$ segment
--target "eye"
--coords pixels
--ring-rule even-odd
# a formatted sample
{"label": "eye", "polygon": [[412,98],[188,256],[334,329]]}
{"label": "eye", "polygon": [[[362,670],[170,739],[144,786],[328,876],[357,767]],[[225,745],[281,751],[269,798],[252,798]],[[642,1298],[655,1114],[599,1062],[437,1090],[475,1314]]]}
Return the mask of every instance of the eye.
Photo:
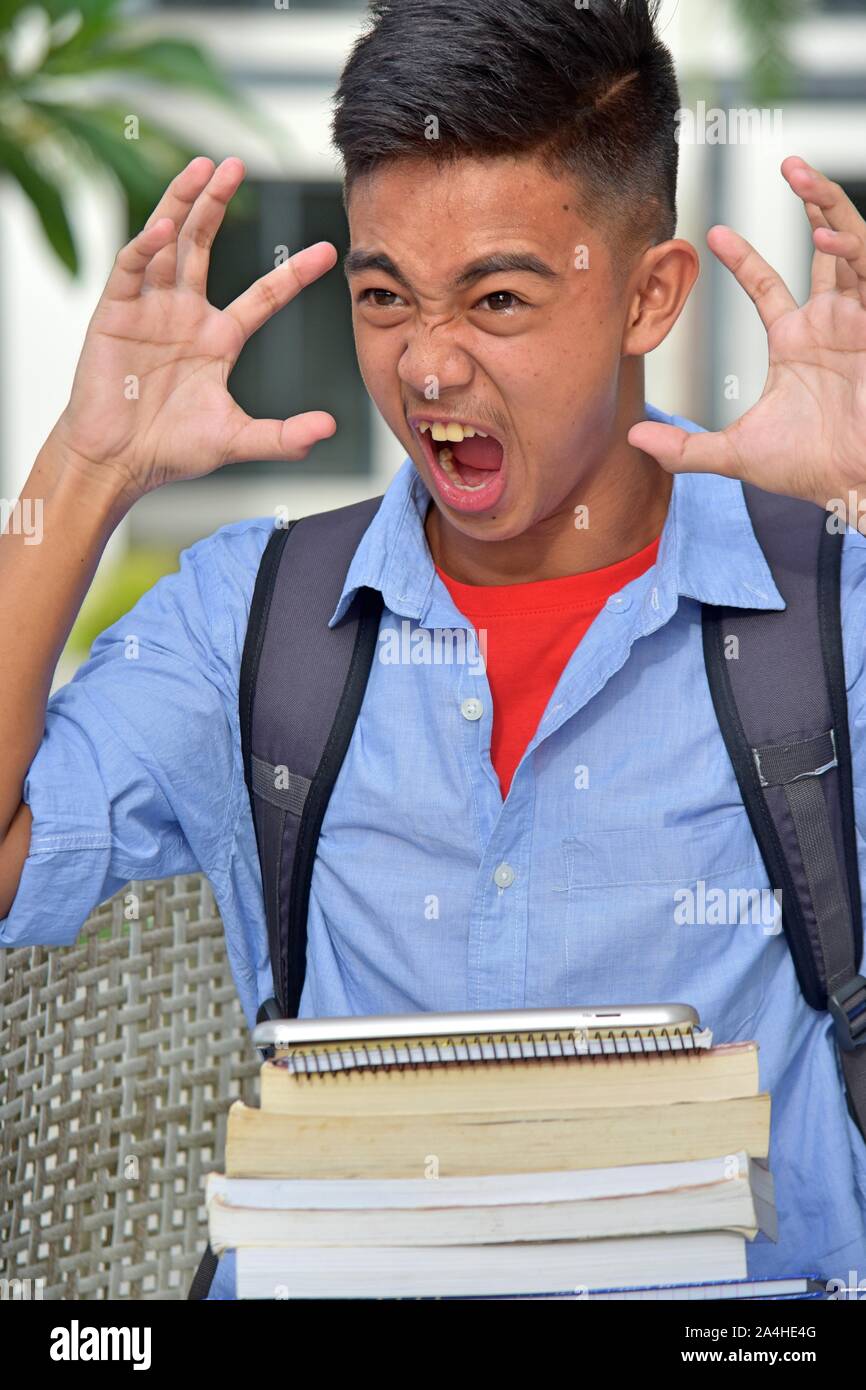
{"label": "eye", "polygon": [[376,307],[388,308],[404,304],[402,297],[395,292],[382,288],[371,287],[361,291],[358,296],[358,303],[366,303]]}
{"label": "eye", "polygon": [[497,291],[488,295],[479,302],[479,306],[488,305],[492,312],[501,314],[513,312],[519,307],[525,305],[525,302],[512,292],[506,291]]}

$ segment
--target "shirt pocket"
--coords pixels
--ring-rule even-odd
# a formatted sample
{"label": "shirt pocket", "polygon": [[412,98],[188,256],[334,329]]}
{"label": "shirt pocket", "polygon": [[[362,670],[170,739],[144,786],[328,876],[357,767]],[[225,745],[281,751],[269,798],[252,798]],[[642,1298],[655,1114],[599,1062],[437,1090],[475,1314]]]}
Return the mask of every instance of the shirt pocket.
{"label": "shirt pocket", "polygon": [[769,944],[782,932],[780,915],[745,810],[713,820],[673,826],[633,826],[585,831],[562,842],[565,876],[565,951],[568,1001],[575,1004],[679,1001],[694,1005],[719,1041],[750,1037],[749,1028],[761,1005]]}

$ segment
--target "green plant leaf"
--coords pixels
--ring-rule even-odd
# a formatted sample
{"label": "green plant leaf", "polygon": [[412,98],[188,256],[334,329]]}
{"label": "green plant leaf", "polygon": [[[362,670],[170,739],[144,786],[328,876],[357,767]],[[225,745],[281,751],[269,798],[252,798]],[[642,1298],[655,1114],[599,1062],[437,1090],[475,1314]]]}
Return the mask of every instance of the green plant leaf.
{"label": "green plant leaf", "polygon": [[233,104],[240,100],[239,94],[205,53],[194,44],[183,40],[166,38],[139,43],[97,45],[70,51],[65,45],[48,54],[40,70],[40,75],[67,76],[82,72],[119,71],[189,89],[197,89],[219,100]]}
{"label": "green plant leaf", "polygon": [[814,7],[814,0],[733,0],[733,7],[745,36],[751,63],[749,78],[755,98],[765,103],[781,99],[792,90],[795,80],[795,69],[788,52],[788,36],[792,25]]}
{"label": "green plant leaf", "polygon": [[[129,202],[133,225],[139,227],[143,225],[170,180],[202,149],[188,145],[181,137],[145,117],[140,120],[140,139],[130,140],[123,137],[129,114],[127,108],[106,103],[97,107],[78,108],[67,103],[31,100],[28,104],[44,120],[51,122],[59,138],[72,140],[93,162],[95,166],[108,168],[120,181]],[[233,199],[228,215],[232,216],[246,207],[246,191],[242,185]]]}
{"label": "green plant leaf", "polygon": [[4,172],[17,182],[33,206],[49,242],[61,261],[72,274],[78,274],[79,262],[73,234],[60,192],[55,185],[48,180],[24,154],[17,145],[7,140],[4,134],[0,131],[0,177]]}
{"label": "green plant leaf", "polygon": [[123,107],[107,105],[97,107],[77,108],[65,103],[31,100],[30,106],[53,125],[60,139],[72,139],[97,165],[110,170],[117,177],[130,199],[139,206],[143,204],[150,208],[159,196],[170,178],[191,159],[194,152],[178,137],[146,120],[142,120],[140,137],[132,141],[123,137],[128,114]]}

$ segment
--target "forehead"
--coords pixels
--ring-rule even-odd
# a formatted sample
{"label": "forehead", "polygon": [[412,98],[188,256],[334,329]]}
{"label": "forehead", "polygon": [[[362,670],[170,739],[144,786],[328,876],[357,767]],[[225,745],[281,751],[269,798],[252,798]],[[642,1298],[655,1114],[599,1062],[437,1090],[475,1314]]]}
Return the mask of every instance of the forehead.
{"label": "forehead", "polygon": [[348,204],[352,250],[386,253],[414,283],[452,282],[462,267],[488,252],[519,249],[532,251],[561,268],[565,258],[572,259],[577,243],[598,247],[599,236],[582,217],[580,191],[576,177],[552,175],[534,158],[468,158],[440,163],[434,160],[403,160],[387,164],[354,182]]}

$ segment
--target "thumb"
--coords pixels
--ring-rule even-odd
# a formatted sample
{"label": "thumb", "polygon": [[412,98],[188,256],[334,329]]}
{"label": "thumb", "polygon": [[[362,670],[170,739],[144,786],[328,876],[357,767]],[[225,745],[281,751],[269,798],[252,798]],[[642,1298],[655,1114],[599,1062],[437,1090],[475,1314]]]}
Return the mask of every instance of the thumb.
{"label": "thumb", "polygon": [[644,421],[632,427],[628,435],[628,443],[655,458],[660,465],[671,473],[692,472],[707,472],[729,477],[739,476],[734,452],[725,432],[689,432],[679,427],[656,422]]}
{"label": "thumb", "polygon": [[285,420],[251,418],[239,408],[233,422],[234,429],[231,441],[226,450],[226,461],[241,462],[256,460],[273,461],[298,461],[304,459],[316,443],[332,436],[337,428],[335,419],[325,412],[317,411],[303,413]]}

